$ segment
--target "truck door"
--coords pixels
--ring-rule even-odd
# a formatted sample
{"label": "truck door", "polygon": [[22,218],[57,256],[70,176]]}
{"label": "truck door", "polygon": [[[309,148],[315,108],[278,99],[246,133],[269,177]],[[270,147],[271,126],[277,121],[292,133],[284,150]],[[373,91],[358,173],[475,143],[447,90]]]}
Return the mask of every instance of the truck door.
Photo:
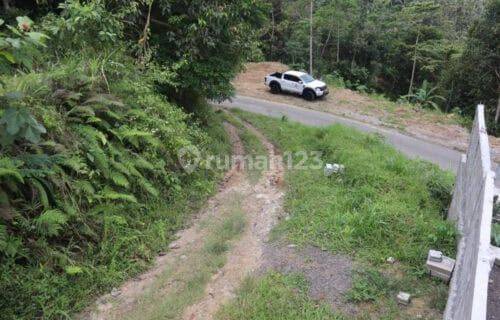
{"label": "truck door", "polygon": [[292,75],[286,74],[285,74],[283,78],[284,89],[284,90],[295,93],[302,93],[303,86],[300,82],[300,78],[297,77]]}

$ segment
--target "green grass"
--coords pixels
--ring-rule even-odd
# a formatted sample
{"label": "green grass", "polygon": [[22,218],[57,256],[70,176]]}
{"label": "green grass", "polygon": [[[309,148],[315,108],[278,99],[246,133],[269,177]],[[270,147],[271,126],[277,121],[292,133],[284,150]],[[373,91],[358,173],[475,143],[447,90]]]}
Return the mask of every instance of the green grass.
{"label": "green grass", "polygon": [[347,301],[361,305],[361,311],[357,319],[372,319],[376,313],[378,319],[404,319],[411,320],[415,319],[415,314],[406,311],[411,308],[402,308],[397,304],[396,297],[400,291],[409,292],[412,294],[413,300],[420,300],[417,305],[426,307],[420,310],[418,308],[414,311],[422,315],[427,313],[423,319],[441,319],[440,313],[445,309],[448,293],[448,286],[440,281],[432,280],[428,278],[417,280],[410,276],[398,275],[397,266],[390,266],[392,267],[378,269],[371,267],[366,267],[360,270],[355,271],[353,275],[353,281],[352,288],[344,295]]}
{"label": "green grass", "polygon": [[306,280],[300,275],[284,275],[277,273],[272,273],[260,278],[247,278],[237,294],[237,298],[227,305],[220,309],[215,319],[222,320],[280,320],[284,319],[291,320],[327,320],[325,319],[338,320],[347,319],[332,312],[328,306],[312,301],[307,295],[308,287]]}
{"label": "green grass", "polygon": [[[446,296],[438,293],[446,290],[446,285],[427,277],[424,270],[426,255],[429,249],[439,249],[449,256],[455,256],[456,229],[443,219],[450,201],[453,179],[452,174],[424,161],[410,160],[385,143],[380,136],[362,134],[352,129],[337,125],[324,128],[314,128],[283,120],[265,117],[236,110],[237,115],[250,122],[265,134],[283,151],[321,151],[324,163],[339,163],[345,165],[345,173],[326,177],[321,169],[297,170],[288,170],[286,174],[287,192],[285,202],[285,210],[290,213],[290,219],[281,223],[274,232],[293,243],[314,245],[334,253],[348,254],[357,262],[358,268],[354,275],[352,289],[345,298],[355,302],[371,303],[379,316],[386,319],[405,318],[393,300],[399,289],[409,291],[417,297],[425,298],[429,308],[442,309]],[[388,267],[386,261],[389,256],[397,258],[397,265]],[[391,274],[387,269],[394,269]]]}
{"label": "green grass", "polygon": [[455,244],[455,228],[442,218],[450,201],[453,175],[425,162],[408,159],[383,141],[379,136],[362,134],[352,129],[337,125],[326,128],[313,128],[293,123],[237,111],[238,114],[255,125],[284,151],[321,151],[323,162],[345,164],[345,174],[325,177],[322,170],[288,170],[286,178],[288,189],[285,206],[292,218],[282,224],[290,239],[299,243],[309,243],[331,251],[350,254],[376,264],[385,262],[386,258],[391,256],[416,271],[424,271],[422,266],[429,248],[436,248],[453,257]]}
{"label": "green grass", "polygon": [[[207,218],[202,224],[202,228],[207,230],[207,235],[202,246],[198,249],[193,250],[186,255],[186,260],[177,261],[171,265],[156,279],[154,284],[139,301],[133,311],[127,315],[126,319],[178,319],[186,307],[193,304],[203,296],[206,285],[210,280],[212,275],[224,265],[226,260],[226,252],[230,249],[231,241],[239,236],[245,227],[245,217],[241,207],[241,200],[237,195],[233,195],[221,209],[218,215]],[[172,282],[176,283],[168,290],[164,290],[165,285]]]}

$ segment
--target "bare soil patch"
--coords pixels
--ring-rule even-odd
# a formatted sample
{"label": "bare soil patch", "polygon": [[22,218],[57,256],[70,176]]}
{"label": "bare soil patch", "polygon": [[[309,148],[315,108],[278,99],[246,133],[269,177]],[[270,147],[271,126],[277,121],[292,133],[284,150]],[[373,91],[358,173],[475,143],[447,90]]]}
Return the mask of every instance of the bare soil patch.
{"label": "bare soil patch", "polygon": [[348,257],[343,255],[334,255],[328,252],[312,246],[307,246],[303,248],[296,247],[292,244],[287,244],[281,240],[267,246],[264,251],[264,263],[260,272],[265,272],[272,270],[287,274],[294,273],[299,273],[304,275],[309,283],[309,295],[314,299],[328,304],[336,311],[341,311],[347,315],[355,316],[357,312],[357,307],[345,301],[344,295],[351,287],[353,264],[352,260]]}
{"label": "bare soil patch", "polygon": [[[414,108],[408,105],[400,105],[381,98],[374,97],[347,89],[331,88],[329,95],[324,98],[309,102],[295,95],[287,94],[272,95],[269,90],[264,84],[264,78],[267,74],[277,71],[285,71],[289,69],[286,65],[275,62],[264,62],[260,63],[248,63],[244,72],[237,76],[233,82],[238,94],[284,103],[343,116],[367,123],[395,128],[415,137],[437,143],[461,151],[465,151],[468,144],[469,130],[461,126],[456,116],[452,114],[446,114]],[[492,148],[492,157],[495,161],[500,162],[500,138],[490,136],[489,141]]]}

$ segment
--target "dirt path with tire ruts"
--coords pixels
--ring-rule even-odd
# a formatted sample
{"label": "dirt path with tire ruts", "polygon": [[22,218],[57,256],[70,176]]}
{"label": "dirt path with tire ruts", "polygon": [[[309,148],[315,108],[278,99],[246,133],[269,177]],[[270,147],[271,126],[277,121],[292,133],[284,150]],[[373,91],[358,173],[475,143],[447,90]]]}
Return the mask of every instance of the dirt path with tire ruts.
{"label": "dirt path with tire ruts", "polygon": [[[282,214],[283,190],[282,186],[284,171],[281,159],[273,145],[252,127],[246,125],[248,129],[257,135],[266,149],[269,157],[269,165],[255,185],[250,182],[243,161],[235,161],[233,166],[227,173],[218,192],[193,219],[190,227],[177,233],[177,241],[170,245],[170,250],[159,256],[153,268],[145,274],[128,281],[110,293],[98,299],[90,309],[76,317],[80,319],[204,319],[212,319],[219,307],[233,297],[244,278],[260,268],[263,263],[264,246],[268,239],[269,233]],[[218,235],[210,225],[222,225],[236,211],[241,211],[244,221],[244,226],[234,238],[227,239],[227,252],[214,258],[206,253],[207,242]],[[225,127],[233,142],[233,155],[244,155],[243,143],[239,137],[237,128],[227,123]]]}

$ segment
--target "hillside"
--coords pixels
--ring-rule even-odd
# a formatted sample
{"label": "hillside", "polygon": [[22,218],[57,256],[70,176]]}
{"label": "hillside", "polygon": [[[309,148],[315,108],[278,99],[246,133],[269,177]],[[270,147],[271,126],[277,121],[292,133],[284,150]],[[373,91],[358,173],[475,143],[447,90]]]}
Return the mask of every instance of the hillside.
{"label": "hillside", "polygon": [[[465,151],[468,143],[468,135],[469,129],[465,126],[466,120],[459,116],[420,108],[409,104],[400,104],[389,100],[379,95],[362,93],[330,84],[330,94],[324,98],[309,102],[293,95],[285,94],[273,95],[263,83],[264,76],[276,71],[285,71],[290,69],[287,65],[275,62],[261,62],[259,63],[247,63],[243,72],[238,75],[233,82],[236,89],[237,94],[249,96],[298,106],[343,116],[367,123],[394,128],[413,136],[434,142],[461,151]],[[500,138],[490,136],[490,143],[492,147],[494,160],[500,161]]]}

